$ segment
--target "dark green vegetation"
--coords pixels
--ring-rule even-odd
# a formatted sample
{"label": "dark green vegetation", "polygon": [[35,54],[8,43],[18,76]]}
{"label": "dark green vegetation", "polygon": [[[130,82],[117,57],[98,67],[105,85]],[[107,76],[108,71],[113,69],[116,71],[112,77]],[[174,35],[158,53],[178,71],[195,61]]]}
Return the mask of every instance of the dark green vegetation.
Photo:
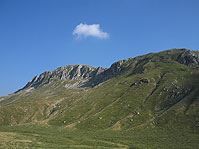
{"label": "dark green vegetation", "polygon": [[78,65],[61,67],[51,72],[46,72],[35,78],[31,81],[21,90],[13,94],[0,98],[0,137],[2,148],[16,147],[43,148],[67,148],[150,148],[199,148],[199,63],[199,52],[182,49],[174,49],[156,53],[152,53],[142,56],[116,62],[108,69],[100,68],[95,68],[90,66]]}

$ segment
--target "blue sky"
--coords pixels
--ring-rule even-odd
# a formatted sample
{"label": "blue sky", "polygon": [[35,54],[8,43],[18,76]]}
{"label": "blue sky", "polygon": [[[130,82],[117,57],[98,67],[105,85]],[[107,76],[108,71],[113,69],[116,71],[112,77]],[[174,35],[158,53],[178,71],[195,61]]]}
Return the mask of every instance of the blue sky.
{"label": "blue sky", "polygon": [[[194,50],[198,50],[199,44],[199,0],[167,0],[163,1],[157,0],[0,0],[0,96],[11,93],[24,86],[32,77],[41,73],[47,70],[52,70],[60,66],[72,64],[85,64],[95,66],[109,67],[114,62],[119,60],[152,52],[156,52],[173,48],[186,48]],[[75,29],[79,24],[87,25],[86,31],[80,33],[74,34]],[[97,35],[90,31],[91,25],[98,25]],[[104,38],[99,36],[104,34]]]}

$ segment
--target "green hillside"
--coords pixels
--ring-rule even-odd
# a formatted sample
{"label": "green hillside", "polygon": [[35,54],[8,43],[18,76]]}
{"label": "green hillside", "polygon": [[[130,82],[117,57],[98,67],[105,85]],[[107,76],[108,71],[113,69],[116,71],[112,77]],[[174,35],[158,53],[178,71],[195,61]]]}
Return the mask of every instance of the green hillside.
{"label": "green hillside", "polygon": [[[34,77],[24,88],[12,94],[0,98],[0,135],[1,143],[0,147],[5,148],[21,148],[25,147],[29,148],[33,147],[37,148],[66,148],[136,148],[199,148],[199,62],[199,52],[185,49],[174,49],[156,53],[152,53],[145,55],[116,62],[112,64],[110,68],[95,67],[84,65],[72,65],[61,67],[53,71],[44,72],[39,76]],[[9,144],[11,140],[14,144]]]}

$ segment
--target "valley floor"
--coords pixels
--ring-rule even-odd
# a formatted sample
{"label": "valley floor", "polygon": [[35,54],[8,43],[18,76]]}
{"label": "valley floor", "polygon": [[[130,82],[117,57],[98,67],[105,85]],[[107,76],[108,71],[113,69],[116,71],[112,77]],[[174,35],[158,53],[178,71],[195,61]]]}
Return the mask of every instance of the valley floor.
{"label": "valley floor", "polygon": [[67,130],[63,128],[57,127],[44,127],[32,125],[22,125],[24,126],[6,127],[0,127],[0,148],[4,149],[9,148],[54,148],[52,149],[59,148],[57,149],[65,148],[69,148],[73,149],[78,148],[84,149],[93,148],[106,149],[117,148],[124,149],[128,148],[133,149],[169,149],[190,149],[194,149],[199,148],[199,133],[197,132],[181,130],[172,130],[156,128],[136,130],[122,131],[112,131],[108,130],[104,131],[93,131],[71,130]]}

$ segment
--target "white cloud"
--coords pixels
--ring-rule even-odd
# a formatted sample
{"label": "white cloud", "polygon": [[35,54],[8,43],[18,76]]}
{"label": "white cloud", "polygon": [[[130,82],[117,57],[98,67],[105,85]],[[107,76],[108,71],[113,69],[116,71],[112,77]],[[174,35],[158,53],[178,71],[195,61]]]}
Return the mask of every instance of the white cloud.
{"label": "white cloud", "polygon": [[107,33],[102,31],[99,24],[95,24],[89,25],[80,23],[80,24],[76,26],[73,32],[73,35],[77,36],[78,39],[85,38],[89,36],[95,37],[103,39],[105,39],[109,37],[109,34]]}

